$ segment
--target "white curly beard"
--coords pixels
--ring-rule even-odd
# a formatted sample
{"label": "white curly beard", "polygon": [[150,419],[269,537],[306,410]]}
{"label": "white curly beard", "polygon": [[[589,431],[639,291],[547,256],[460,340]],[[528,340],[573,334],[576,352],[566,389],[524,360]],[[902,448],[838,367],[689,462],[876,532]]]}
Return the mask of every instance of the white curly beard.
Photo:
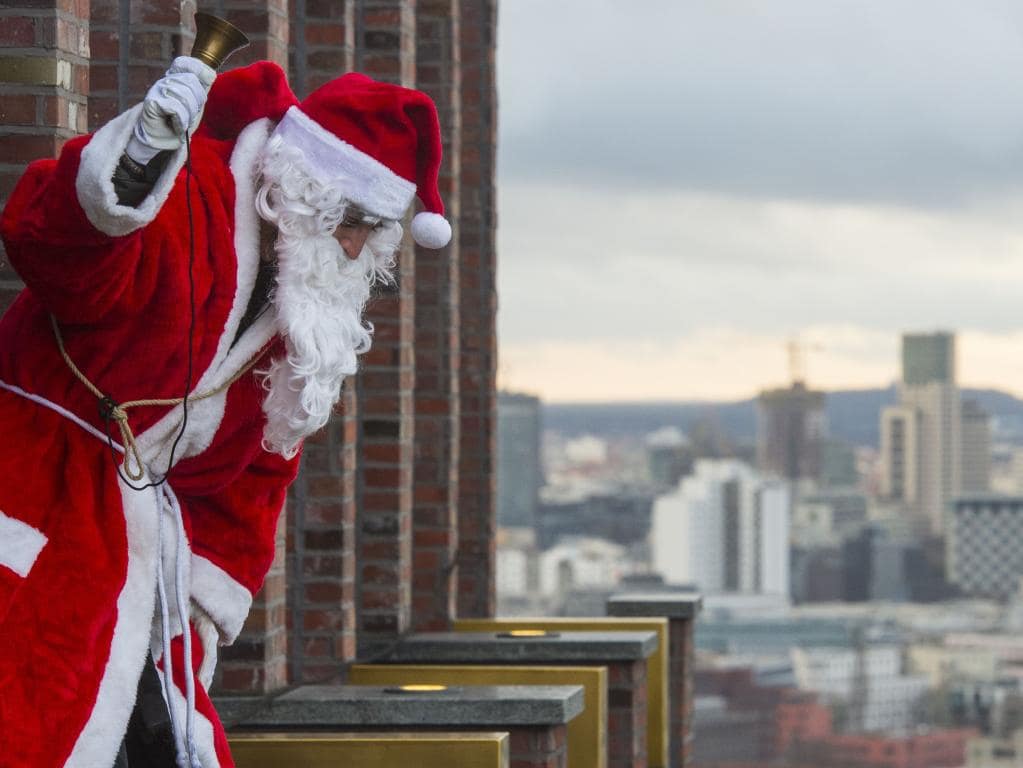
{"label": "white curly beard", "polygon": [[267,150],[263,167],[264,182],[256,202],[261,216],[277,226],[278,234],[275,248],[278,260],[277,285],[271,296],[277,324],[286,346],[286,356],[273,360],[267,369],[260,371],[267,394],[262,407],[267,419],[263,437],[264,448],[290,458],[296,454],[304,438],[325,426],[340,396],[343,380],[357,371],[357,356],[369,350],[373,328],[361,319],[374,282],[391,279],[395,252],[401,237],[401,227],[396,222],[372,233],[358,259],[349,259],[331,234],[344,214],[345,203],[335,192],[312,181],[304,171],[300,151],[271,143]]}

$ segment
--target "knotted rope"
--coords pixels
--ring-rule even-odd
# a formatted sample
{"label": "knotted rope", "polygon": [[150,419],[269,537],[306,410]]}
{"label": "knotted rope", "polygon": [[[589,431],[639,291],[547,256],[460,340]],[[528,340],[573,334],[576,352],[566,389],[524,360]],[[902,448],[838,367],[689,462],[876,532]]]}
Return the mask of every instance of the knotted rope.
{"label": "knotted rope", "polygon": [[[128,409],[147,406],[166,406],[171,407],[183,404],[185,397],[140,399],[119,403],[96,387],[75,364],[66,350],[62,336],[55,316],[50,313],[50,321],[61,356],[73,374],[99,400],[99,413],[104,422],[112,420],[117,423],[125,453],[124,469],[127,476],[134,481],[141,480],[145,475],[145,471],[132,429],[128,420]],[[188,401],[199,401],[213,397],[223,392],[255,366],[266,350],[264,346],[244,366],[226,381],[216,388],[206,392],[188,396]],[[134,462],[136,468],[132,469],[130,459]]]}

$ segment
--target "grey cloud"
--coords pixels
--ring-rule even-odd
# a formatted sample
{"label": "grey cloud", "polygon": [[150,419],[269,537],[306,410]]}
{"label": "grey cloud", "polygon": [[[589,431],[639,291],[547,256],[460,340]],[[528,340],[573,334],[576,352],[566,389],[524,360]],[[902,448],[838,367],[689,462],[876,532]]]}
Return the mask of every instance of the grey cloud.
{"label": "grey cloud", "polygon": [[502,179],[570,179],[583,184],[713,191],[738,196],[892,202],[913,205],[949,205],[1023,189],[1023,7],[994,0],[888,0],[874,3],[814,0],[673,2],[650,0],[634,2],[512,0],[502,6],[499,48],[502,122],[500,164]]}
{"label": "grey cloud", "polygon": [[786,334],[811,325],[845,325],[888,330],[938,325],[996,331],[1018,328],[1023,320],[1019,297],[1023,291],[1023,255],[1015,245],[1023,239],[1023,212],[1008,205],[997,219],[991,212],[915,215],[882,205],[870,209],[670,195],[655,191],[616,198],[591,189],[510,183],[502,188],[502,226],[499,232],[500,336],[502,342],[611,340],[668,341],[702,328],[733,327]]}

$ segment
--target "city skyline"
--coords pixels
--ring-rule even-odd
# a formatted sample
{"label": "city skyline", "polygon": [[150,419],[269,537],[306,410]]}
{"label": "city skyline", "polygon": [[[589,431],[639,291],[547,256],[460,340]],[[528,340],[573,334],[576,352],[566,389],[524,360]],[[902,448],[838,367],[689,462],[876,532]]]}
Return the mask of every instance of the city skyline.
{"label": "city skyline", "polygon": [[808,355],[808,384],[821,389],[886,386],[898,377],[897,345],[900,332],[952,329],[961,339],[960,383],[1023,393],[1023,184],[1023,100],[1010,73],[1023,67],[1023,10],[1006,1],[863,4],[787,0],[764,9],[743,4],[650,2],[641,8],[525,1],[504,7],[498,49],[502,99],[499,150],[499,327],[501,383],[554,401],[736,399],[787,383],[785,344],[796,333],[824,347]]}

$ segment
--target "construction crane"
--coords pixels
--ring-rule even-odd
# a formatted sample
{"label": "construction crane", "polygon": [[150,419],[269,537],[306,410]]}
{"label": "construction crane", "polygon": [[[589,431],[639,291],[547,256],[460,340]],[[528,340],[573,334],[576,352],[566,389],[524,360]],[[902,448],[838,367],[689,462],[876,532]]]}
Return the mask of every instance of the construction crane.
{"label": "construction crane", "polygon": [[787,343],[789,371],[790,381],[793,386],[800,384],[805,383],[805,357],[804,350],[798,338],[799,337],[791,337]]}
{"label": "construction crane", "polygon": [[823,345],[804,342],[796,335],[792,335],[786,345],[788,356],[789,377],[792,385],[806,384],[806,351],[823,349]]}

